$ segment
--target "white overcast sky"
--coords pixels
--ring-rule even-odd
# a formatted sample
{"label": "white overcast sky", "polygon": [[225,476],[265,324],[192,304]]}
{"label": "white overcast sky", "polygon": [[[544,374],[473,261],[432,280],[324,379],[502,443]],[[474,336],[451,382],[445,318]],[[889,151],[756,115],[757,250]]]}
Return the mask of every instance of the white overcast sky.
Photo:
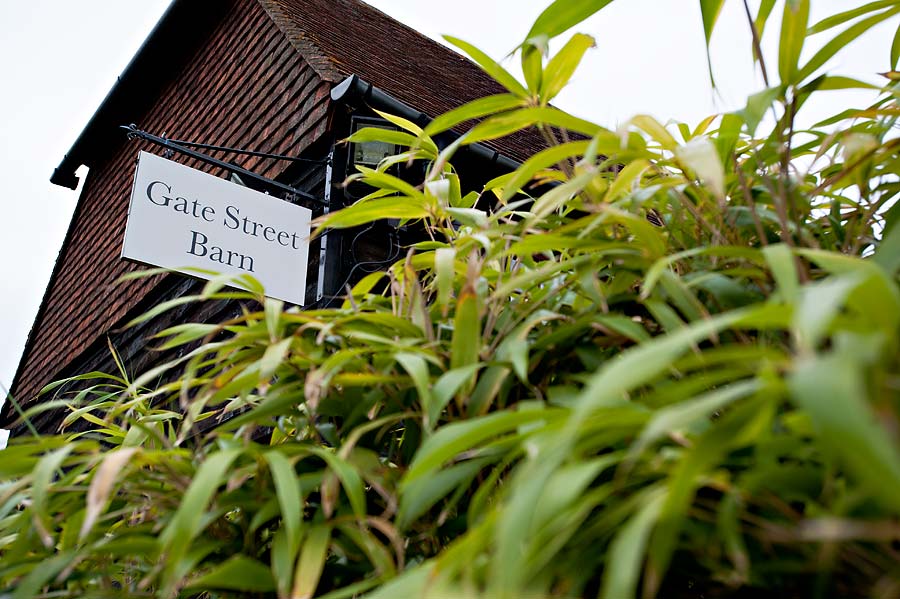
{"label": "white overcast sky", "polygon": [[[51,185],[48,178],[167,6],[170,0],[0,0],[0,210],[0,385],[9,386],[74,209],[78,193]],[[650,113],[664,121],[671,118],[694,123],[711,113],[737,109],[746,95],[762,88],[749,59],[749,36],[740,0],[727,0],[713,42],[714,64],[720,92],[713,95],[708,80],[698,0],[618,0],[576,30],[594,34],[598,44],[556,104],[612,128],[637,113]],[[433,38],[446,33],[468,40],[499,59],[517,45],[548,0],[370,0],[373,5]],[[853,46],[843,59],[828,64],[830,70],[875,81],[874,72],[887,70],[890,41],[898,25],[895,18]],[[811,107],[809,119],[836,112],[849,103],[861,105],[869,98],[831,91],[827,106]],[[860,4],[852,0],[813,0],[813,19]],[[778,19],[773,17],[766,41],[769,49],[776,40]]]}

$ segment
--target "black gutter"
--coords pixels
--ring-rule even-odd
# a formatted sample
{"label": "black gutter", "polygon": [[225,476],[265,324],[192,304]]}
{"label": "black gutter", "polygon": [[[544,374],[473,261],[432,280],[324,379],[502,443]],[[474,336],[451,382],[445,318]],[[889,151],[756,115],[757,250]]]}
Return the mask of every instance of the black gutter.
{"label": "black gutter", "polygon": [[149,103],[158,95],[157,90],[182,64],[203,38],[204,31],[215,22],[228,4],[219,0],[173,0],[150,34],[115,83],[50,178],[50,183],[73,189],[77,187],[78,179],[74,172],[82,165],[90,166],[102,153],[110,151],[113,146],[124,141],[118,125],[136,121],[149,107]]}
{"label": "black gutter", "polygon": [[[355,75],[351,75],[331,89],[331,99],[336,102],[351,104],[364,103],[375,109],[402,117],[424,128],[433,119],[427,115],[411,107]],[[495,165],[510,171],[516,170],[522,164],[479,143],[461,146],[458,153],[468,153],[480,161]],[[440,147],[445,147],[460,137],[458,133],[451,131],[441,132],[436,141]]]}

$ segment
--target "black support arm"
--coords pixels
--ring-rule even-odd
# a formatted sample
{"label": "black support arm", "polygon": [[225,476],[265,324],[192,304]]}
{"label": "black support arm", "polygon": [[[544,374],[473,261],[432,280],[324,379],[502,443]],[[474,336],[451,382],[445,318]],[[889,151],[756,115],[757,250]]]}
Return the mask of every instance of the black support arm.
{"label": "black support arm", "polygon": [[[140,139],[202,161],[232,172],[236,173],[242,177],[250,178],[261,182],[269,186],[294,195],[306,201],[315,203],[324,206],[328,206],[328,202],[323,198],[318,198],[306,192],[268,178],[230,163],[213,157],[185,146],[182,142],[178,142],[142,131],[133,124],[120,127],[127,132],[128,139]],[[217,146],[205,146],[215,149],[224,149]],[[246,152],[254,155],[263,154],[255,152]]]}

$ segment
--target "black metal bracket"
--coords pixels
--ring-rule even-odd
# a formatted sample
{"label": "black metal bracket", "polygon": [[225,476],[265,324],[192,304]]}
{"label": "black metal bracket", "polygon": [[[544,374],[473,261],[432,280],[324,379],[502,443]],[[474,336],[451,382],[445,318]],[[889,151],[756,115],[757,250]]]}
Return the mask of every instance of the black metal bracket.
{"label": "black metal bracket", "polygon": [[324,165],[328,163],[328,159],[314,159],[284,155],[224,146],[179,140],[168,140],[173,144],[191,148],[195,148],[205,150],[220,151],[284,161],[303,163],[321,164]]}
{"label": "black metal bracket", "polygon": [[330,203],[325,199],[316,197],[309,193],[263,176],[228,162],[212,157],[187,146],[199,147],[204,149],[228,151],[250,155],[272,158],[283,160],[316,162],[324,164],[328,161],[310,160],[225,147],[175,140],[170,140],[163,136],[157,136],[138,129],[135,124],[120,126],[125,131],[129,140],[140,139],[152,143],[168,150],[180,153],[232,172],[261,182],[268,186],[275,188],[311,202],[327,207]]}

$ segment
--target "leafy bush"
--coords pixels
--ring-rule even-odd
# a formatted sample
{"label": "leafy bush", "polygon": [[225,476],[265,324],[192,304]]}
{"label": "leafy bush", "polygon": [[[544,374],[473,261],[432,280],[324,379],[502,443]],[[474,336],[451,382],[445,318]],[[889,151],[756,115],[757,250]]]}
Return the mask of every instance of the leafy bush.
{"label": "leafy bush", "polygon": [[[819,74],[819,67],[853,37],[900,12],[893,2],[872,2],[808,27],[808,0],[785,1],[777,69],[781,81],[750,98],[745,109],[688,126],[637,115],[618,131],[607,130],[550,106],[593,41],[577,33],[549,60],[546,43],[608,3],[557,1],[542,14],[520,49],[525,86],[473,46],[451,39],[510,91],[441,115],[424,130],[388,114],[408,151],[353,177],[374,187],[372,195],[319,221],[320,229],[355,227],[391,215],[419,225],[428,237],[389,269],[360,279],[340,308],[300,311],[263,297],[261,290],[222,292],[224,281],[213,281],[196,301],[239,300],[247,307],[241,317],[222,324],[183,324],[166,331],[163,348],[188,347],[187,355],[134,379],[88,373],[65,421],[88,427],[75,434],[14,439],[0,461],[0,583],[15,596],[187,596],[386,597],[715,596],[772,589],[783,595],[895,596],[900,593],[898,411],[900,319],[897,139],[892,133],[898,111],[895,71],[872,106],[845,111],[807,130],[795,130],[797,114],[823,90],[872,86],[846,77]],[[463,195],[451,160],[457,147],[537,126],[550,146],[478,193]],[[390,165],[407,160],[427,163],[427,179],[417,186],[391,175]],[[843,29],[804,65],[798,61],[806,37]],[[479,122],[449,147],[439,149],[432,136],[475,118]],[[702,2],[707,40],[722,1]],[[764,2],[754,28],[760,35],[775,2]],[[357,132],[356,142],[386,135],[380,128]]]}

